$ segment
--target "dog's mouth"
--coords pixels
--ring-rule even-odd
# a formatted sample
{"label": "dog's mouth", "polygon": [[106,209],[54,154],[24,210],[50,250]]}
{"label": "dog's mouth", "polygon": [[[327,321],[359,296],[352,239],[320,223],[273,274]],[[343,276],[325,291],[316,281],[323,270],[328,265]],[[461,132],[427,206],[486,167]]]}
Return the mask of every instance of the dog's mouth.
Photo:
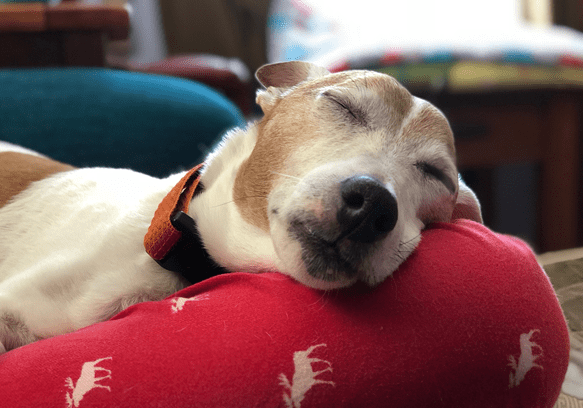
{"label": "dog's mouth", "polygon": [[320,199],[310,198],[303,201],[303,207],[291,212],[287,218],[287,235],[301,245],[299,254],[304,271],[314,278],[328,282],[354,281],[360,279],[366,280],[372,273],[372,263],[380,248],[396,226],[398,219],[398,206],[394,193],[376,178],[365,175],[357,175],[346,178],[337,184],[337,190]]}
{"label": "dog's mouth", "polygon": [[365,244],[351,241],[347,237],[351,231],[340,231],[338,227],[324,228],[316,218],[295,216],[290,220],[288,231],[292,237],[300,244],[302,261],[307,273],[313,277],[322,281],[333,282],[342,279],[354,280],[366,273],[366,261],[368,256],[375,248],[376,244]]}

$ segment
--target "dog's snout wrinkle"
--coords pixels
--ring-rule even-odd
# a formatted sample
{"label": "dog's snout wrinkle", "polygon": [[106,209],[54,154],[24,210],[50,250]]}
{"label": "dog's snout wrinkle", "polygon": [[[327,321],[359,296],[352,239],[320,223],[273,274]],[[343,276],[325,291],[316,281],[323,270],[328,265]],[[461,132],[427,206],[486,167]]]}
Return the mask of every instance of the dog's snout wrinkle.
{"label": "dog's snout wrinkle", "polygon": [[371,243],[380,239],[395,228],[398,217],[398,208],[396,200],[392,193],[379,181],[373,177],[360,175],[351,177],[341,182],[340,189],[342,203],[337,213],[337,220],[343,232],[338,239],[346,238],[353,241],[363,243]]}

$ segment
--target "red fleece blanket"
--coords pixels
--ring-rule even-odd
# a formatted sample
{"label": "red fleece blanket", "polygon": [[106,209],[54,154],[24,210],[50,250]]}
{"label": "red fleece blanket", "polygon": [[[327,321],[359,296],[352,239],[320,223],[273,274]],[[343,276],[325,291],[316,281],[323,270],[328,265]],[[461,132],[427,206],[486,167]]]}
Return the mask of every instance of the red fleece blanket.
{"label": "red fleece blanket", "polygon": [[439,224],[424,232],[419,248],[392,277],[373,290],[361,286],[330,292],[311,290],[278,273],[222,275],[196,284],[165,300],[134,305],[109,321],[17,349],[0,357],[0,406],[5,407],[402,407],[551,407],[558,395],[568,362],[569,342],[565,321],[550,283],[528,247],[520,240],[494,233],[472,221],[462,220],[452,224]]}

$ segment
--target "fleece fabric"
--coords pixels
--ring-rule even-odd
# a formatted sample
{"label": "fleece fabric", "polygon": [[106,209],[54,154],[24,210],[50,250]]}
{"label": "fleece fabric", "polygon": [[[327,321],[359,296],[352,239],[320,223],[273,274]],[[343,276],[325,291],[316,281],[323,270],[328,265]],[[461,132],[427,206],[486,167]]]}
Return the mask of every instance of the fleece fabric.
{"label": "fleece fabric", "polygon": [[550,408],[558,396],[568,363],[569,341],[564,316],[548,279],[529,248],[521,240],[497,234],[472,221],[460,220],[450,224],[440,223],[423,232],[422,243],[408,259],[389,279],[373,289],[362,286],[327,292],[310,289],[279,273],[220,275],[191,286],[162,301],[143,303],[130,307],[112,319],[69,334],[43,340],[0,356],[0,406],[13,407],[390,407],[398,408],[451,407],[505,407]]}

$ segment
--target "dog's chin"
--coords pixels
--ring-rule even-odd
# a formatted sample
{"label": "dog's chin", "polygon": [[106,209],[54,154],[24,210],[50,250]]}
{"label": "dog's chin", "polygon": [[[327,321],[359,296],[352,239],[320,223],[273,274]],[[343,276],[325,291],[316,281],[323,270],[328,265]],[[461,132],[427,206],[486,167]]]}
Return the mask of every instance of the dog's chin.
{"label": "dog's chin", "polygon": [[[371,260],[369,256],[371,253],[370,248],[365,248],[344,240],[338,243],[331,243],[310,233],[307,239],[298,239],[298,237],[283,236],[281,240],[274,239],[274,244],[278,258],[278,269],[283,273],[293,278],[306,286],[317,289],[326,290],[338,289],[351,286],[360,280],[374,287],[391,273],[381,273],[379,277],[374,273]],[[380,265],[383,272],[388,271]]]}
{"label": "dog's chin", "polygon": [[327,290],[348,287],[360,281],[371,287],[377,286],[392,274],[411,255],[421,238],[421,225],[400,219],[392,230],[374,242],[363,242],[350,239],[333,217],[320,214],[317,216],[309,211],[297,211],[285,214],[281,211],[270,218],[270,235],[275,251],[277,268],[281,272],[312,288]]}
{"label": "dog's chin", "polygon": [[[358,278],[343,278],[332,280],[328,280],[320,279],[309,274],[304,268],[303,270],[286,271],[285,273],[300,283],[311,288],[321,290],[331,290],[345,288],[351,286],[357,282]],[[337,271],[329,271],[331,275],[337,275]]]}
{"label": "dog's chin", "polygon": [[[393,273],[408,257],[414,249],[415,244],[411,243],[408,247],[394,251],[381,251],[385,256],[367,258],[361,268],[355,269],[344,260],[340,258],[331,258],[324,256],[320,253],[312,253],[308,261],[305,249],[298,251],[290,250],[297,245],[289,247],[284,259],[280,259],[279,271],[290,276],[306,286],[317,289],[329,290],[348,287],[360,281],[371,287],[377,286]],[[313,265],[321,265],[316,267]]]}
{"label": "dog's chin", "polygon": [[[278,269],[283,273],[292,277],[304,285],[317,289],[329,290],[347,287],[361,281],[372,287],[378,285],[394,272],[408,257],[414,250],[420,240],[419,230],[403,231],[395,231],[383,240],[370,244],[356,243],[346,239],[331,241],[322,237],[319,231],[296,225],[291,234],[283,230],[276,231],[272,229],[272,239],[278,258]],[[403,236],[412,236],[403,241]]]}
{"label": "dog's chin", "polygon": [[[272,237],[277,256],[277,269],[282,273],[311,288],[325,290],[331,290],[350,286],[358,280],[358,276],[349,276],[344,272],[329,267],[325,265],[325,259],[319,257],[317,253],[314,253],[309,264],[310,266],[306,265],[306,252],[298,241],[291,238],[285,234],[278,238],[276,233],[276,237]],[[316,263],[321,263],[321,268],[317,271],[314,267]]]}

